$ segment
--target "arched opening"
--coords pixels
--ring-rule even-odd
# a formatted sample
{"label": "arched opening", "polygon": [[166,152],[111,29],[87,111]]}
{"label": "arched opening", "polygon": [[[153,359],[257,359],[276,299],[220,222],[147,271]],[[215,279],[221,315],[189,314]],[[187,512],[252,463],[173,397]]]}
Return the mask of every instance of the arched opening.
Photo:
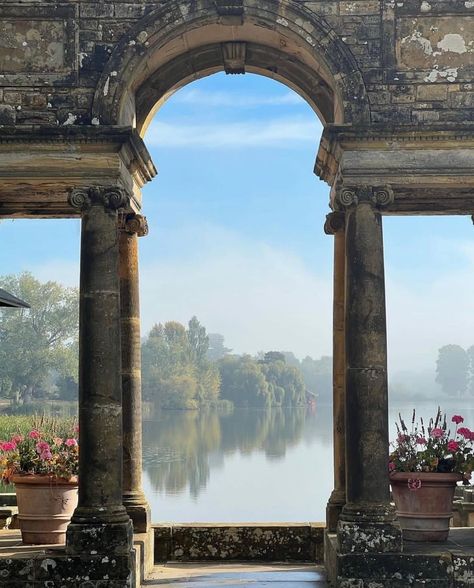
{"label": "arched opening", "polygon": [[[152,230],[140,244],[142,336],[147,349],[152,324],[174,320],[184,325],[195,314],[208,332],[224,335],[224,345],[232,349],[226,356],[249,354],[255,358],[259,351],[290,351],[298,368],[317,381],[306,389],[319,393],[317,412],[309,406],[235,407],[231,413],[220,410],[185,411],[164,409],[144,422],[144,489],[152,510],[152,521],[226,521],[323,520],[332,482],[331,413],[331,306],[332,240],[322,233],[327,208],[327,187],[311,173],[316,148],[322,128],[311,108],[297,94],[261,76],[226,76],[218,73],[181,89],[158,112],[143,138],[160,170],[158,179],[144,189],[144,211]],[[150,390],[147,372],[143,364],[143,388],[147,402]],[[309,468],[309,453],[319,456]],[[288,496],[297,494],[298,500],[288,500]],[[323,481],[318,464],[325,469]],[[220,398],[228,400],[222,389]]]}
{"label": "arched opening", "polygon": [[156,107],[178,88],[192,80],[221,71],[236,74],[248,71],[272,77],[283,82],[303,96],[326,124],[333,122],[351,124],[369,122],[369,108],[363,80],[351,52],[324,20],[300,5],[272,0],[263,6],[246,6],[238,17],[229,19],[213,2],[203,2],[203,6],[192,6],[186,9],[166,4],[147,15],[124,36],[110,58],[98,84],[93,107],[95,124],[117,124],[136,127],[142,135]]}

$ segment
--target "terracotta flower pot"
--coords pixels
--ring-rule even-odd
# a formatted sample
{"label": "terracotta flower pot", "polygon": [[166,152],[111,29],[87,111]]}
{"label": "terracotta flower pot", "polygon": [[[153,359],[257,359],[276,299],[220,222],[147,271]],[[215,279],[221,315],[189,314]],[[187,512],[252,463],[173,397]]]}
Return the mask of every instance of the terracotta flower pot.
{"label": "terracotta flower pot", "polygon": [[65,544],[66,530],[78,501],[78,482],[76,476],[70,480],[60,479],[45,475],[16,475],[12,479],[16,489],[19,523],[22,535],[22,542],[26,544]]}
{"label": "terracotta flower pot", "polygon": [[449,534],[449,526],[452,515],[452,504],[457,481],[461,481],[462,475],[455,473],[396,472],[390,475],[393,497],[404,540],[416,541],[446,541]]}

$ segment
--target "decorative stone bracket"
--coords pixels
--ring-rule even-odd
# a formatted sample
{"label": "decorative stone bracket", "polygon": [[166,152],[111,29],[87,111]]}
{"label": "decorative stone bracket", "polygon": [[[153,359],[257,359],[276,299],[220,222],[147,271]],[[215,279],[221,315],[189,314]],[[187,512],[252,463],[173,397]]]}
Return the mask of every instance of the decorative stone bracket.
{"label": "decorative stone bracket", "polygon": [[129,234],[137,234],[138,237],[146,236],[149,232],[149,229],[146,217],[142,215],[138,214],[130,214],[126,215],[122,215],[120,218],[120,229],[124,231]]}

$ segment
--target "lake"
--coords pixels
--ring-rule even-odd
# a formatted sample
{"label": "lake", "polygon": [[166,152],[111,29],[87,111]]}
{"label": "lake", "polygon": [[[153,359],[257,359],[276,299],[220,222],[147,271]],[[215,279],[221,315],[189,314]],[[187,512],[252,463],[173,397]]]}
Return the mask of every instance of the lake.
{"label": "lake", "polygon": [[[267,409],[237,409],[226,414],[215,410],[195,411],[161,411],[143,424],[144,489],[151,506],[153,522],[207,522],[230,521],[234,522],[271,521],[287,522],[324,521],[326,504],[333,487],[332,410],[331,406],[320,406],[313,410],[307,408]],[[442,404],[449,414],[463,414],[466,418],[466,424],[474,429],[474,408],[462,409],[453,401]],[[412,406],[394,403],[390,408],[391,439],[394,434],[394,422],[400,410],[410,423]],[[430,415],[436,412],[437,406],[435,402],[419,404],[419,414],[428,421]]]}

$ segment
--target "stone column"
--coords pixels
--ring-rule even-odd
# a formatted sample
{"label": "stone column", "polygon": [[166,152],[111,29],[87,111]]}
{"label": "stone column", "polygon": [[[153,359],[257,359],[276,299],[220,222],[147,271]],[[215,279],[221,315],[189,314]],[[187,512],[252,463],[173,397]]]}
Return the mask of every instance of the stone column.
{"label": "stone column", "polygon": [[141,362],[138,251],[138,237],[148,234],[148,228],[145,217],[137,214],[132,214],[122,217],[119,246],[120,256],[119,264],[120,286],[121,321],[123,420],[123,502],[133,523],[135,533],[147,532],[150,524],[150,510],[142,488],[142,418],[141,395]]}
{"label": "stone column", "polygon": [[373,188],[365,186],[356,188],[344,187],[337,192],[336,205],[346,211],[346,496],[347,502],[342,511],[338,526],[339,549],[343,553],[401,551],[401,534],[390,499],[388,471],[389,437],[388,430],[387,349],[382,221],[380,209],[393,201],[393,193],[389,187]]}
{"label": "stone column", "polygon": [[127,197],[120,189],[113,187],[95,187],[88,190],[80,189],[72,191],[69,200],[71,205],[81,210],[82,218],[80,278],[79,375],[79,417],[80,435],[79,502],[67,531],[67,550],[70,555],[128,555],[132,547],[132,524],[122,501],[122,406],[120,324],[118,209],[126,205]]}
{"label": "stone column", "polygon": [[327,530],[335,534],[340,514],[346,502],[345,441],[345,217],[343,212],[333,212],[328,214],[324,229],[326,234],[334,236],[334,266],[333,289],[333,445],[334,467],[334,488],[328,502],[326,513]]}

